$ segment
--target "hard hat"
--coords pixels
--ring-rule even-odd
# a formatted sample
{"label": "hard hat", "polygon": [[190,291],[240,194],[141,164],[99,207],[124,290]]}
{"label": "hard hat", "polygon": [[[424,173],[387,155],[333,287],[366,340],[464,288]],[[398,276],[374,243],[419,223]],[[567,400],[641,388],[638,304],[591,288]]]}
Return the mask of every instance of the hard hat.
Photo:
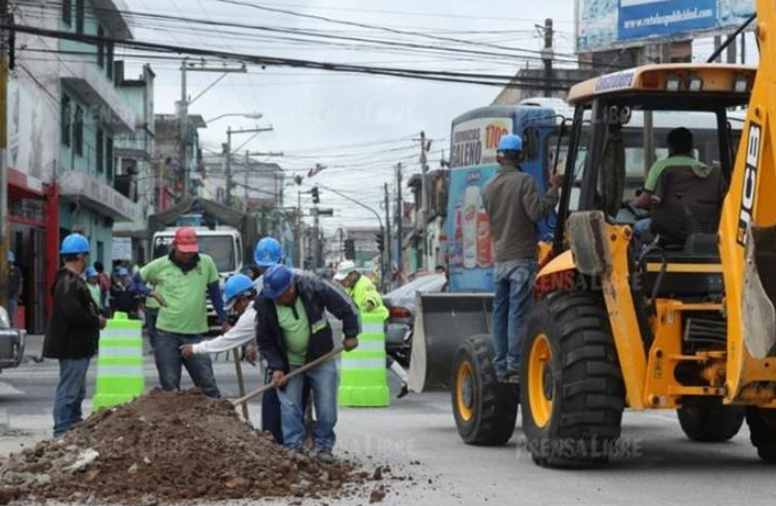
{"label": "hard hat", "polygon": [[282,264],[276,264],[269,269],[263,276],[263,283],[262,298],[275,299],[280,297],[292,283],[293,277],[292,270]]}
{"label": "hard hat", "polygon": [[183,253],[197,253],[199,250],[196,232],[193,228],[188,227],[184,227],[176,230],[174,237],[174,245],[176,249]]}
{"label": "hard hat", "polygon": [[90,278],[96,277],[98,276],[98,272],[97,271],[94,267],[90,266],[88,267],[87,267],[85,271],[85,275],[87,279]]}
{"label": "hard hat", "polygon": [[82,235],[77,233],[73,233],[64,238],[61,245],[60,254],[65,255],[88,254],[90,249],[88,240]]}
{"label": "hard hat", "polygon": [[341,281],[345,279],[348,275],[356,270],[355,262],[348,260],[345,261],[341,262],[334,277],[334,280]]}
{"label": "hard hat", "polygon": [[15,255],[13,251],[9,250],[7,252],[7,262],[14,263],[15,261]]}
{"label": "hard hat", "polygon": [[124,276],[128,276],[129,274],[128,270],[124,267],[120,267],[117,272],[118,276],[122,277]]}
{"label": "hard hat", "polygon": [[280,243],[275,238],[269,237],[265,237],[257,243],[254,253],[254,259],[256,264],[262,267],[270,267],[280,262],[282,255],[282,249]]}
{"label": "hard hat", "polygon": [[512,134],[508,134],[501,137],[498,146],[497,151],[522,151],[522,145],[523,147],[522,139],[517,135]]}
{"label": "hard hat", "polygon": [[244,274],[235,274],[226,281],[224,291],[224,305],[227,310],[231,308],[236,301],[238,297],[245,294],[249,296],[254,287],[254,281]]}

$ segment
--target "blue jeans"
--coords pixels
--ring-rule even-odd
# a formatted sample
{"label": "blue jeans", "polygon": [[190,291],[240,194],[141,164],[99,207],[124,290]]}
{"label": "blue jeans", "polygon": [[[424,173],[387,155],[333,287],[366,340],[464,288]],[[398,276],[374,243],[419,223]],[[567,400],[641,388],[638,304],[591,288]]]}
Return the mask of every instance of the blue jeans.
{"label": "blue jeans", "polygon": [[58,438],[70,429],[73,425],[82,421],[82,410],[81,405],[86,393],[86,376],[90,361],[89,357],[81,359],[59,359],[60,373],[59,383],[56,390],[54,408],[54,437]]}
{"label": "blue jeans", "polygon": [[[301,451],[305,433],[304,416],[305,405],[303,397],[305,378],[309,381],[312,391],[316,420],[313,430],[315,451],[332,452],[336,439],[334,430],[337,420],[337,399],[338,377],[335,360],[330,360],[297,377],[292,378],[283,389],[277,390],[281,408],[281,419],[284,444],[289,449]],[[291,367],[292,371],[297,367]]]}
{"label": "blue jeans", "polygon": [[154,353],[157,370],[162,388],[167,391],[180,390],[181,367],[185,366],[194,384],[201,389],[204,394],[212,398],[220,398],[221,394],[217,386],[212,367],[212,363],[209,355],[195,355],[188,359],[184,359],[179,348],[185,344],[195,344],[200,342],[204,339],[198,335],[186,335],[157,330]]}
{"label": "blue jeans", "polygon": [[155,348],[157,336],[156,323],[158,315],[158,309],[152,309],[146,308],[144,312],[145,314],[145,319],[146,327],[149,339],[149,343],[152,349]]}
{"label": "blue jeans", "polygon": [[15,324],[16,312],[17,314],[18,300],[11,298],[9,298],[8,303],[8,314],[9,318],[10,328],[16,328]]}
{"label": "blue jeans", "polygon": [[497,264],[494,272],[495,282],[495,295],[493,304],[494,364],[497,374],[502,377],[509,372],[518,372],[520,365],[520,351],[522,338],[525,330],[526,316],[532,305],[533,299],[533,288],[537,265],[536,261],[528,258],[514,261]]}

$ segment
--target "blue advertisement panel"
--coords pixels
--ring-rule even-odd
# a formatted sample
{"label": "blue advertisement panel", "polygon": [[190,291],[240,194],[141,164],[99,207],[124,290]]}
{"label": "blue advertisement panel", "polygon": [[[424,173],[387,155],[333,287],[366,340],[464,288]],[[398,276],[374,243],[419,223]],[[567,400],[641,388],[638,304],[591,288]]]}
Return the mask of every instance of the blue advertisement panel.
{"label": "blue advertisement panel", "polygon": [[754,13],[754,0],[576,0],[576,14],[575,27],[577,52],[597,51],[640,45],[641,41],[650,40],[655,42],[685,39],[727,33],[741,25]]}
{"label": "blue advertisement panel", "polygon": [[465,291],[489,292],[494,290],[492,275],[494,259],[493,244],[488,217],[483,204],[482,191],[484,185],[495,175],[499,165],[491,164],[471,167],[462,167],[451,170],[449,195],[453,197],[448,200],[448,216],[453,218],[448,223],[448,232],[450,283],[452,291],[458,292]]}
{"label": "blue advertisement panel", "polygon": [[678,33],[692,33],[715,28],[717,24],[717,0],[661,0],[645,2],[641,0],[621,0],[619,13],[618,40],[630,40],[656,36],[671,36]]}

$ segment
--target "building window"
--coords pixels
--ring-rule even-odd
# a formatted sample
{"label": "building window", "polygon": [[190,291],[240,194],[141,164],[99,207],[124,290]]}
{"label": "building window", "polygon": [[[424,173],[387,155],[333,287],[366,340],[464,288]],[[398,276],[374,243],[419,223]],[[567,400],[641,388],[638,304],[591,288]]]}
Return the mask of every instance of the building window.
{"label": "building window", "polygon": [[61,103],[61,109],[60,113],[61,117],[61,143],[69,148],[71,144],[71,117],[70,98],[64,94]]}
{"label": "building window", "polygon": [[[97,43],[97,52],[98,50],[97,59],[97,63],[100,68],[105,68],[105,44],[99,40]],[[99,25],[97,32],[97,37],[104,37],[104,29]]]}
{"label": "building window", "polygon": [[84,34],[85,18],[85,0],[76,0],[76,33],[80,34]]}
{"label": "building window", "polygon": [[96,168],[98,173],[103,173],[105,168],[104,163],[104,134],[102,128],[98,127],[96,133],[96,144],[95,148],[96,156]]}
{"label": "building window", "polygon": [[114,47],[113,43],[108,43],[107,46],[106,71],[107,77],[112,80],[114,71]]}
{"label": "building window", "polygon": [[110,184],[113,180],[114,166],[114,162],[113,155],[114,157],[113,146],[113,139],[107,136],[105,144],[105,164],[107,171],[107,179]]}
{"label": "building window", "polygon": [[70,26],[72,22],[72,0],[62,0],[62,20],[66,25]]}
{"label": "building window", "polygon": [[83,155],[83,135],[84,129],[83,114],[83,110],[81,106],[76,106],[74,122],[73,127],[73,140],[75,153],[78,155]]}

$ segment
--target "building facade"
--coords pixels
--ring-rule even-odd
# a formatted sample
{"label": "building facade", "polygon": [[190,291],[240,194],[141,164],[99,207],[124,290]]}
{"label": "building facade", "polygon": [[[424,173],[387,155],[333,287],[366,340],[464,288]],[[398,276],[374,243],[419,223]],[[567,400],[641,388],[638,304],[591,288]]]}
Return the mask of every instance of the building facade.
{"label": "building facade", "polygon": [[[42,332],[50,305],[49,288],[59,267],[59,243],[62,235],[79,231],[90,239],[92,260],[111,266],[111,239],[114,222],[133,220],[134,202],[116,190],[115,138],[134,132],[135,118],[131,108],[120,94],[115,83],[114,47],[109,44],[94,44],[46,38],[37,35],[17,34],[16,68],[10,79],[7,98],[9,139],[8,159],[10,247],[15,253],[25,279],[21,303],[23,315],[17,322],[31,332]],[[121,13],[128,9],[122,0],[67,0],[55,3],[38,0],[30,0],[16,6],[15,15],[18,24],[79,34],[131,38],[131,32]]]}

